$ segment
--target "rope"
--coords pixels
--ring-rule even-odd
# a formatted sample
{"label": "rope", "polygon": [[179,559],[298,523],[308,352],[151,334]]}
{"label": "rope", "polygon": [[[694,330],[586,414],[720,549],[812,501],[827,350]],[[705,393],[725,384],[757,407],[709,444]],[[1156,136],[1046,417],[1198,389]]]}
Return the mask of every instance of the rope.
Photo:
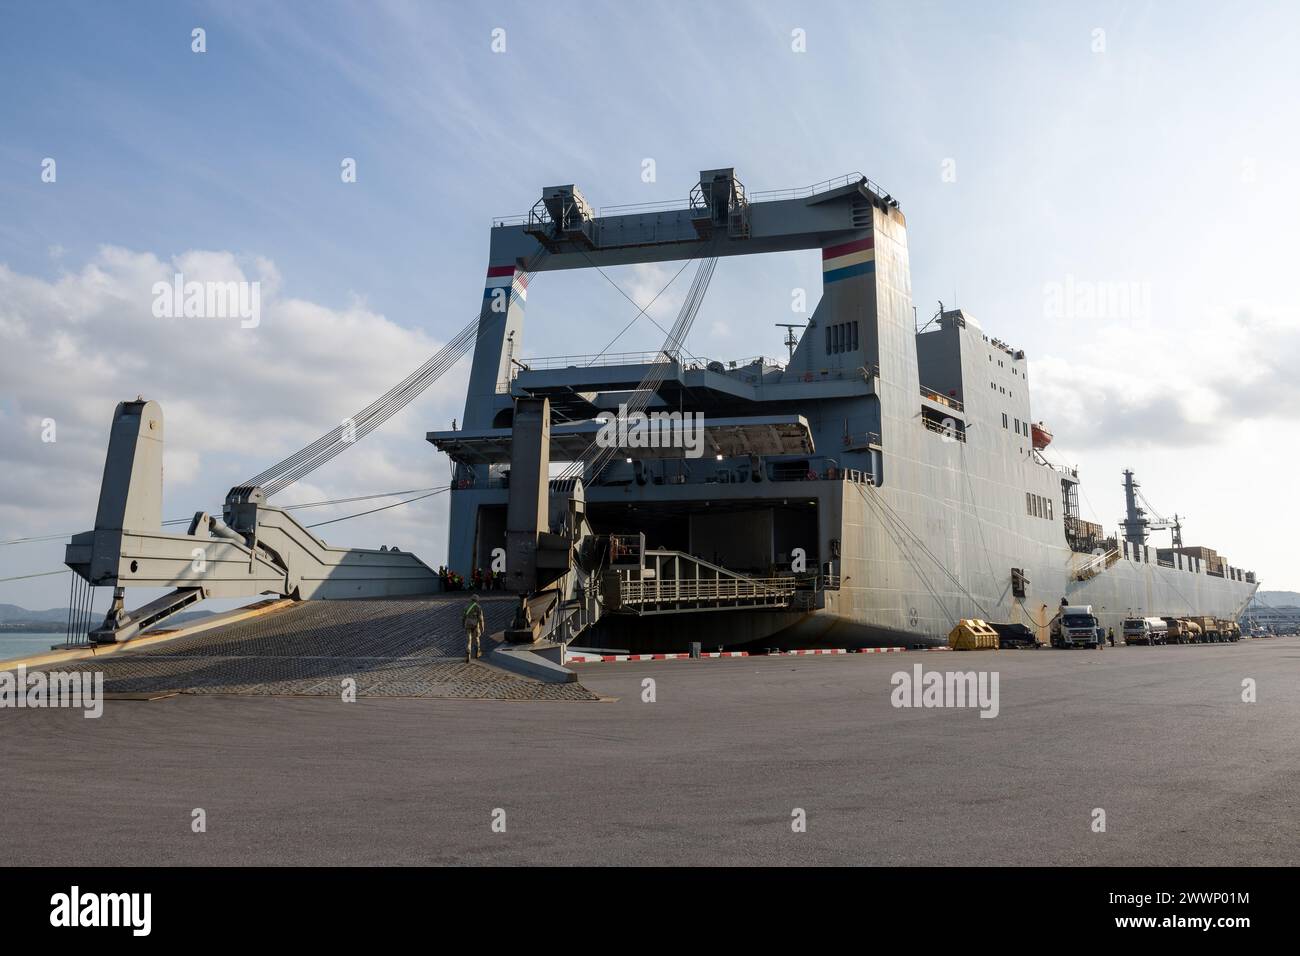
{"label": "rope", "polygon": [[72,636],[72,599],[75,589],[77,581],[77,575],[73,574],[70,579],[69,586],[68,618],[65,633],[65,641],[70,643]]}
{"label": "rope", "polygon": [[305,526],[309,528],[319,527],[386,510],[417,501],[448,491],[451,486],[448,486],[411,498],[369,510]]}
{"label": "rope", "polygon": [[[678,361],[686,337],[697,315],[717,264],[717,257],[700,258],[696,274],[674,324],[658,353],[659,358],[654,362],[624,407],[628,416],[643,412],[665,378],[672,363]],[[560,479],[571,479],[588,474],[593,476],[600,473],[618,451],[612,447],[602,448],[592,456],[592,449],[599,447],[594,439],[583,451],[560,475]]]}
{"label": "rope", "polygon": [[58,574],[69,573],[69,569],[64,569],[44,572],[17,576],[0,578],[0,583],[55,575]]}
{"label": "rope", "polygon": [[[878,502],[893,516],[901,530],[907,534],[915,544],[935,565],[944,576],[981,611],[987,620],[990,616],[988,611],[981,603],[928,547],[920,537],[909,527],[904,519],[876,492],[873,484],[872,489]],[[862,486],[855,484],[860,494],[870,502],[871,498],[862,490]],[[953,624],[957,623],[954,617]],[[948,613],[945,605],[944,610]]]}
{"label": "rope", "polygon": [[281,510],[288,511],[348,503],[409,494],[417,494],[445,490],[445,486],[438,486],[429,488],[415,489],[356,496],[344,498],[303,503],[293,505],[281,506]]}
{"label": "rope", "polygon": [[[470,349],[476,340],[483,315],[482,307],[474,318],[438,352],[394,387],[347,420],[308,445],[243,483],[247,486],[259,486],[268,498],[316,470],[379,427],[409,404],[458,362]],[[540,247],[521,268],[526,283],[531,279],[537,266],[549,254]]]}
{"label": "rope", "polygon": [[[693,259],[685,260],[678,270],[644,307],[638,307],[639,311],[601,351],[596,354],[587,364],[591,365],[608,351],[637,320],[644,315],[657,328],[666,335],[670,335],[653,317],[648,314],[648,310],[660,296],[670,288]],[[635,306],[638,305],[633,298],[624,290],[583,252],[584,258],[625,298]]]}
{"label": "rope", "polygon": [[858,492],[876,513],[881,522],[881,526],[895,543],[901,556],[907,561],[932,597],[948,619],[955,626],[957,619],[949,609],[916,559],[903,536],[899,522],[882,507],[883,502],[869,495],[858,486]]}
{"label": "rope", "polygon": [[[412,489],[332,499],[282,506],[280,510],[289,511],[310,508],[321,507],[402,495],[443,490],[443,485],[435,488]],[[0,542],[0,546],[56,540],[65,540],[73,536],[73,533],[66,533],[13,539]],[[191,523],[191,518],[163,520],[162,525],[167,526]],[[50,574],[63,572],[46,572]]]}

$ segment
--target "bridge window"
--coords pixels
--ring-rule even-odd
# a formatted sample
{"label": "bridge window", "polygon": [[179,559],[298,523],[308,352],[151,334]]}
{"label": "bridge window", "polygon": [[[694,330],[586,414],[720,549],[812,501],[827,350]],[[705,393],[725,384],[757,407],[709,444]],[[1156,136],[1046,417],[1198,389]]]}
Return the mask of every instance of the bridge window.
{"label": "bridge window", "polygon": [[1028,514],[1037,517],[1054,520],[1054,510],[1052,498],[1034,494],[1026,491],[1026,509]]}

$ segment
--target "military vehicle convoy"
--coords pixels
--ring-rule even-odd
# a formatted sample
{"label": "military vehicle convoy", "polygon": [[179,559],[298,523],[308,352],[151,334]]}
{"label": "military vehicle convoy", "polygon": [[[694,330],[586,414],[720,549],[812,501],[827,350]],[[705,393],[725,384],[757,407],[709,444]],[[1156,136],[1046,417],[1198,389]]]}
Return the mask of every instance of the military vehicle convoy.
{"label": "military vehicle convoy", "polygon": [[1241,638],[1241,630],[1236,621],[1208,616],[1176,617],[1166,616],[1158,618],[1144,618],[1126,619],[1124,623],[1124,638],[1126,644],[1186,644],[1236,642]]}

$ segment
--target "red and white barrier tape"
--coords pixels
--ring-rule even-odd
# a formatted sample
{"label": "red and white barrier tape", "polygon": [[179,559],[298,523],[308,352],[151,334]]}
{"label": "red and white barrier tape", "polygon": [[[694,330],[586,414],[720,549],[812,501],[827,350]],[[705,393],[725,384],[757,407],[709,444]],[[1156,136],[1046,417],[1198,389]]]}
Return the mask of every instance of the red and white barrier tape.
{"label": "red and white barrier tape", "polygon": [[[674,660],[686,660],[691,658],[690,653],[634,654],[600,655],[578,653],[566,654],[566,663],[624,662],[629,661]],[[742,651],[730,652],[707,652],[701,653],[700,658],[736,658],[749,656],[748,652]]]}
{"label": "red and white barrier tape", "polygon": [[[669,660],[687,660],[692,658],[689,653],[633,654],[613,654],[605,655],[578,653],[568,653],[565,658],[565,663],[631,662]],[[775,655],[765,655],[761,654],[753,656],[796,656],[861,654],[876,653],[903,653],[910,649],[902,647],[872,647],[853,650],[841,648],[794,649],[780,652]],[[699,658],[738,658],[751,656],[748,651],[733,651],[729,652],[702,652]],[[925,651],[949,651],[950,647],[941,646],[915,649]]]}

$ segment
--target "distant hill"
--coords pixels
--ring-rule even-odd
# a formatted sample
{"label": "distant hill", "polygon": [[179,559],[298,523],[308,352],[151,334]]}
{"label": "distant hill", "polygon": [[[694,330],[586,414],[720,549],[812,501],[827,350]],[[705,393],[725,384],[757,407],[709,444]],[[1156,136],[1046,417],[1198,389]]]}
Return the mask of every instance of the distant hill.
{"label": "distant hill", "polygon": [[1253,603],[1273,607],[1300,606],[1300,592],[1288,591],[1258,591]]}
{"label": "distant hill", "polygon": [[[69,609],[65,607],[45,610],[32,610],[10,604],[0,604],[0,629],[9,630],[27,630],[44,633],[64,633],[69,619]],[[171,619],[172,624],[209,616],[215,612],[205,611],[184,612]],[[99,623],[107,609],[107,605],[95,609],[95,624]]]}
{"label": "distant hill", "polygon": [[10,604],[0,604],[0,624],[23,623],[52,623],[60,621],[66,622],[68,618],[68,609],[31,610]]}

